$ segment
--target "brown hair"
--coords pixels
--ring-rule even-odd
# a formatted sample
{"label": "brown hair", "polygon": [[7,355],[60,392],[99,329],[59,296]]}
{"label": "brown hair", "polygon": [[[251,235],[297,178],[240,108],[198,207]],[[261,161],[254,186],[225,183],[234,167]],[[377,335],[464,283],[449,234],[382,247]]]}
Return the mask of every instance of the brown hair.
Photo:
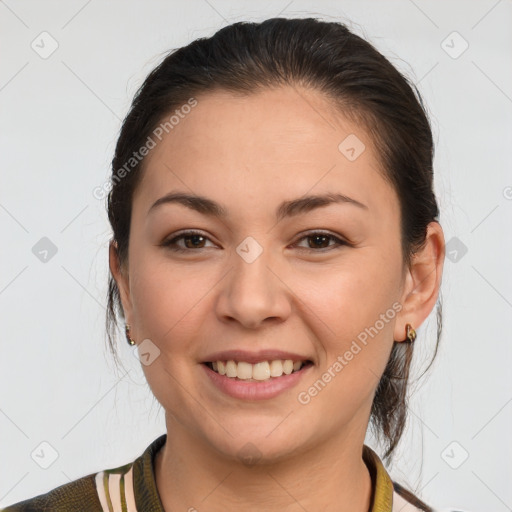
{"label": "brown hair", "polygon": [[[364,124],[371,135],[381,158],[384,177],[393,185],[400,200],[402,256],[405,268],[410,264],[412,255],[425,244],[427,224],[438,219],[439,213],[433,186],[433,142],[429,120],[418,89],[368,42],[353,33],[342,23],[321,21],[313,18],[301,19],[274,18],[258,23],[240,22],[224,27],[211,37],[198,39],[181,48],[171,51],[147,77],[137,93],[122,126],[112,162],[111,189],[108,196],[108,213],[121,264],[127,259],[133,193],[141,177],[144,160],[134,166],[119,179],[119,172],[165,117],[196,95],[217,90],[249,94],[260,89],[285,85],[299,85],[323,92],[343,113]],[[386,441],[385,459],[390,458],[403,432],[407,416],[407,387],[414,344],[394,343],[387,366],[376,390],[371,411],[370,423],[379,438]],[[107,325],[110,348],[116,358],[114,341],[117,323],[117,313],[124,318],[117,286],[111,275],[109,279]],[[431,366],[438,349],[442,324],[441,305],[439,297],[437,315],[438,324],[435,353],[427,369]]]}

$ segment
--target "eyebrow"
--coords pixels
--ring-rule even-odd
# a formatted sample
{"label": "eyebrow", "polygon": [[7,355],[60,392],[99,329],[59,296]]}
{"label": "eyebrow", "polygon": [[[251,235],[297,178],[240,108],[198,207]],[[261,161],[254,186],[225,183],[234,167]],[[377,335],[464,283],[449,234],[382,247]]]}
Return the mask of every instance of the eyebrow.
{"label": "eyebrow", "polygon": [[[355,206],[363,210],[368,210],[368,206],[348,196],[338,193],[327,193],[329,194],[305,196],[297,199],[282,202],[276,210],[276,219],[279,221],[285,218],[303,214],[318,208],[333,204],[347,204]],[[215,201],[206,197],[193,194],[189,194],[180,192],[172,192],[167,194],[155,201],[148,211],[148,214],[164,204],[177,203],[205,215],[220,218],[226,218],[229,212],[221,205]]]}

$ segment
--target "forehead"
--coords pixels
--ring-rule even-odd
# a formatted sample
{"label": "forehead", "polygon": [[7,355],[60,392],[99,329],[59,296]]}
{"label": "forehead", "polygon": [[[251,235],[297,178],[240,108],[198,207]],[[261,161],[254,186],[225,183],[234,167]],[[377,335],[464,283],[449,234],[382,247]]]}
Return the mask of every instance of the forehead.
{"label": "forehead", "polygon": [[295,87],[287,86],[274,89],[265,89],[249,95],[236,94],[226,91],[217,91],[195,97],[198,104],[167,131],[146,158],[143,178],[136,193],[140,201],[147,203],[174,189],[213,196],[220,202],[228,202],[243,208],[251,198],[256,202],[262,200],[279,202],[288,197],[294,198],[310,193],[341,192],[366,204],[378,215],[383,213],[382,209],[395,209],[397,200],[394,191],[382,176],[382,167],[372,141],[364,127],[346,117],[321,92]]}

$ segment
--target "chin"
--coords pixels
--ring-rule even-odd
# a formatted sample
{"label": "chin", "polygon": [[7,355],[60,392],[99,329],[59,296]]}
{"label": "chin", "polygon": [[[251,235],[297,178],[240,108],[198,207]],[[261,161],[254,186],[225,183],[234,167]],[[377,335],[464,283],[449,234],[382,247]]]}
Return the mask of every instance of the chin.
{"label": "chin", "polygon": [[303,440],[297,436],[297,429],[276,428],[280,421],[261,421],[258,426],[253,423],[252,427],[238,430],[236,435],[232,437],[222,429],[221,439],[210,439],[210,443],[219,452],[229,459],[238,461],[247,466],[278,463],[297,455],[302,446]]}

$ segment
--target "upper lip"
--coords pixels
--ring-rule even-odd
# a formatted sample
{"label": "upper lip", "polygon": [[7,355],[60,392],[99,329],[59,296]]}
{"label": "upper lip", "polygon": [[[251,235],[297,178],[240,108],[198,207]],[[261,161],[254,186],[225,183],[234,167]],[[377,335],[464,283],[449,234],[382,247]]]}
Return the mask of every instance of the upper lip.
{"label": "upper lip", "polygon": [[204,362],[226,361],[233,360],[241,363],[241,361],[253,364],[264,361],[281,360],[304,361],[312,360],[306,356],[281,350],[269,349],[252,352],[239,349],[229,350],[213,353],[205,358]]}

